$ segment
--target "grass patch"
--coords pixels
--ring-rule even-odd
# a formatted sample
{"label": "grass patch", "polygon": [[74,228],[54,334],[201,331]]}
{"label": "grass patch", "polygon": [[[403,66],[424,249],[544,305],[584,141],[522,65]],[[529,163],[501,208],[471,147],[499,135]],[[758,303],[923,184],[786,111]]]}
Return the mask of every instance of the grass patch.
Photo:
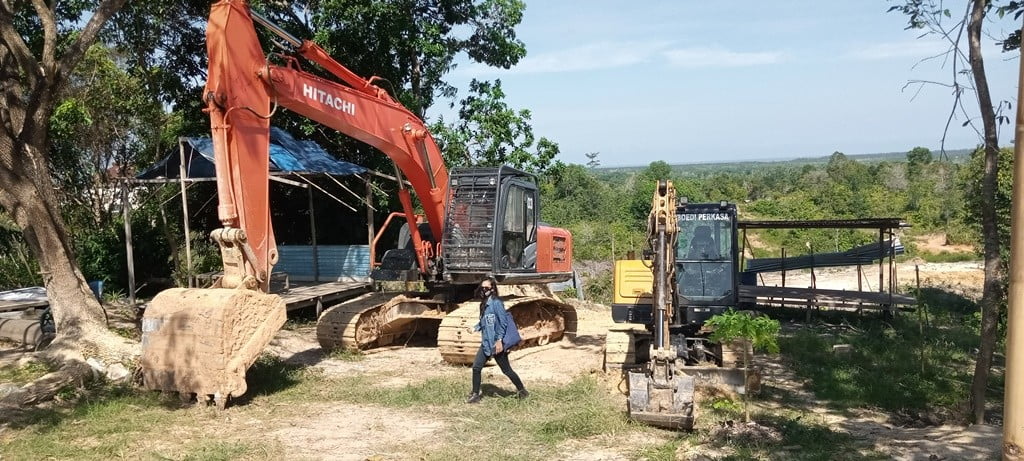
{"label": "grass patch", "polygon": [[281,450],[276,445],[262,440],[236,441],[211,438],[210,433],[231,433],[220,429],[203,430],[222,418],[224,414],[213,408],[182,408],[177,398],[166,398],[157,393],[122,387],[96,387],[83,391],[76,403],[66,407],[31,410],[8,422],[12,430],[0,438],[0,459],[9,460],[63,459],[106,460],[111,458],[128,459],[221,460],[238,459],[281,459]]}
{"label": "grass patch", "polygon": [[422,382],[398,387],[389,387],[381,386],[382,376],[359,375],[337,379],[327,380],[330,384],[323,389],[324,395],[327,399],[363,404],[370,404],[393,408],[407,408],[461,404],[465,397],[466,380],[457,381],[453,378],[430,378]]}
{"label": "grass patch", "polygon": [[329,355],[329,358],[347,362],[359,362],[365,360],[366,356],[361,351],[348,348],[338,348],[331,351]]}
{"label": "grass patch", "polygon": [[186,446],[184,453],[171,459],[180,459],[184,461],[217,461],[240,460],[264,460],[281,459],[282,455],[279,450],[264,445],[230,440],[208,440],[199,441]]}
{"label": "grass patch", "polygon": [[[581,377],[564,386],[534,386],[528,399],[520,400],[510,396],[503,396],[493,388],[484,387],[485,398],[480,404],[472,405],[463,403],[467,379],[432,379],[416,385],[370,393],[376,404],[404,407],[416,401],[430,406],[430,412],[448,423],[442,434],[439,447],[425,447],[409,457],[431,460],[499,458],[503,459],[546,460],[559,454],[559,446],[568,440],[592,439],[598,436],[626,434],[636,431],[652,431],[653,429],[628,422],[624,410],[624,399],[610,394],[593,378]],[[362,392],[355,391],[344,399],[354,398]]]}
{"label": "grass patch", "polygon": [[[978,343],[977,333],[971,330],[967,321],[971,315],[972,304],[954,295],[936,290],[922,290],[920,299],[928,308],[930,324],[922,329],[917,313],[903,313],[891,320],[867,317],[847,317],[855,329],[834,329],[822,325],[803,328],[779,340],[782,353],[792,364],[797,375],[808,380],[810,389],[817,397],[829,400],[839,407],[875,407],[891,411],[940,407],[953,408],[968,395],[973,360],[970,353]],[[834,344],[851,344],[855,350],[847,356],[837,356],[831,352]]]}
{"label": "grass patch", "polygon": [[52,371],[50,367],[41,362],[30,362],[22,366],[8,366],[0,368],[0,383],[5,383],[26,384]]}
{"label": "grass patch", "polygon": [[643,448],[636,455],[636,459],[651,461],[673,461],[677,459],[676,455],[679,449],[685,442],[683,439],[675,439],[665,443]]}
{"label": "grass patch", "polygon": [[964,262],[977,261],[979,258],[979,254],[972,252],[950,252],[944,250],[936,253],[925,251],[920,251],[915,255],[918,257],[929,263],[943,263]]}

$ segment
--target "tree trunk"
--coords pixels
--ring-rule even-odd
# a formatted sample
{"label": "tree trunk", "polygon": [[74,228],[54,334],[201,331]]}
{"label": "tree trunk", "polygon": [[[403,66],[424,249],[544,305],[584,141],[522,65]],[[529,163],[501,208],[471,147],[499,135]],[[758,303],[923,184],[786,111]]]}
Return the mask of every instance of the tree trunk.
{"label": "tree trunk", "polygon": [[984,424],[985,398],[992,358],[996,343],[999,308],[1001,297],[1001,260],[997,216],[994,207],[998,173],[998,142],[995,117],[981,52],[981,30],[989,0],[974,0],[968,29],[970,65],[977,93],[984,133],[984,174],[982,180],[982,200],[987,206],[982,207],[982,226],[984,253],[984,281],[981,308],[982,313],[979,354],[975,366],[970,398],[973,422],[977,424]]}
{"label": "tree trunk", "polygon": [[39,262],[41,272],[57,331],[57,336],[47,351],[49,358],[56,361],[79,360],[86,356],[97,356],[103,361],[131,362],[136,352],[125,340],[111,333],[106,327],[103,309],[89,288],[76,262],[58,205],[52,181],[41,149],[18,140],[0,136],[0,151],[11,152],[16,160],[9,169],[0,168],[0,179],[3,183],[0,193],[0,204],[11,216],[23,232],[24,239]]}

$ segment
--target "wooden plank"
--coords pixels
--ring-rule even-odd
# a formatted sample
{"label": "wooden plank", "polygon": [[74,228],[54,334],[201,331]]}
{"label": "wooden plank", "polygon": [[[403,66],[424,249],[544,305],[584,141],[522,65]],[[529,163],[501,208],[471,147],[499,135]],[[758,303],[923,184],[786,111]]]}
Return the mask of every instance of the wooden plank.
{"label": "wooden plank", "polygon": [[319,303],[323,305],[349,298],[370,290],[370,284],[365,282],[328,282],[319,284],[298,286],[290,289],[285,293],[279,293],[287,306],[288,311],[295,310],[317,305]]}
{"label": "wooden plank", "polygon": [[839,309],[874,308],[887,308],[892,305],[916,305],[917,301],[914,297],[901,294],[890,294],[883,292],[872,292],[786,287],[773,287],[741,285],[740,290],[740,298],[746,300],[755,299],[759,302],[804,307],[812,306]]}
{"label": "wooden plank", "polygon": [[777,287],[740,285],[740,297],[754,297],[758,298],[771,297],[785,299],[801,300],[805,302],[809,299],[814,299],[826,301],[855,302],[865,302],[879,304],[889,304],[891,299],[892,304],[900,304],[907,305],[916,304],[916,299],[912,296],[901,294],[890,294],[883,292],[872,292],[841,290],[788,287]]}
{"label": "wooden plank", "polygon": [[29,308],[44,307],[48,305],[48,300],[44,299],[34,299],[36,300],[14,301],[0,301],[0,312],[4,312],[29,309]]}

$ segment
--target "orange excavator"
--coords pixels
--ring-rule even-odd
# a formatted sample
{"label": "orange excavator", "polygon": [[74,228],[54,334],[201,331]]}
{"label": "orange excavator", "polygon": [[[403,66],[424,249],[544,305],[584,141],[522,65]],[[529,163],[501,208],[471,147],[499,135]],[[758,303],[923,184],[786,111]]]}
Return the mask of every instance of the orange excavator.
{"label": "orange excavator", "polygon": [[[220,407],[246,391],[245,373],[285,321],[285,305],[279,296],[268,294],[269,276],[278,257],[270,220],[268,192],[269,126],[274,111],[280,106],[373,146],[393,160],[402,212],[390,215],[384,226],[397,216],[406,220],[399,246],[387,251],[370,276],[376,281],[419,281],[427,290],[414,293],[375,292],[325,310],[318,321],[317,338],[324,349],[364,349],[405,341],[418,334],[436,338],[441,355],[450,363],[472,363],[480,337],[465,328],[477,321],[479,303],[472,300],[473,287],[487,276],[495,277],[522,334],[524,347],[545,344],[575,332],[576,312],[546,289],[546,284],[571,278],[572,240],[568,231],[540,224],[537,186],[531,175],[506,166],[466,168],[448,173],[439,149],[422,120],[369,79],[360,77],[330,57],[318,44],[294,37],[251,10],[244,0],[223,0],[212,5],[207,30],[209,70],[203,97],[211,120],[218,189],[218,215],[223,227],[210,234],[221,249],[224,272],[212,289],[175,288],[157,295],[144,313],[142,367],[144,387],[212,400]],[[274,55],[274,64],[261,49],[254,23],[272,32],[291,53]],[[300,68],[299,56],[319,66],[340,81],[321,78]],[[417,193],[423,213],[417,215],[407,183]]]}

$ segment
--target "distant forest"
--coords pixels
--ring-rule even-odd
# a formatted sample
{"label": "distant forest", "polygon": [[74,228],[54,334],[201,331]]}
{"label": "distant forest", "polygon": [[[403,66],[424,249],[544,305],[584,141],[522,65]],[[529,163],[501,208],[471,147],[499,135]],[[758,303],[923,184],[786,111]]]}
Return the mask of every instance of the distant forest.
{"label": "distant forest", "polygon": [[[610,260],[624,257],[628,250],[642,251],[647,216],[656,179],[673,179],[679,195],[694,202],[727,200],[738,204],[742,219],[832,219],[878,217],[900,217],[912,226],[905,235],[943,234],[949,244],[977,244],[980,236],[977,198],[981,171],[980,156],[969,150],[948,151],[940,156],[921,146],[908,152],[850,156],[837,152],[827,157],[772,161],[753,161],[675,165],[659,160],[645,167],[607,168],[566,165],[555,168],[544,179],[542,216],[548,223],[569,228],[575,236],[577,260]],[[755,234],[760,256],[778,255],[783,247],[804,252],[809,247],[824,251],[842,250],[877,239],[875,232],[848,230],[767,230]],[[1007,150],[1002,161],[1000,212],[1008,227],[1011,157]],[[976,258],[975,254],[941,255],[921,252],[906,238],[907,256],[932,260]]]}

